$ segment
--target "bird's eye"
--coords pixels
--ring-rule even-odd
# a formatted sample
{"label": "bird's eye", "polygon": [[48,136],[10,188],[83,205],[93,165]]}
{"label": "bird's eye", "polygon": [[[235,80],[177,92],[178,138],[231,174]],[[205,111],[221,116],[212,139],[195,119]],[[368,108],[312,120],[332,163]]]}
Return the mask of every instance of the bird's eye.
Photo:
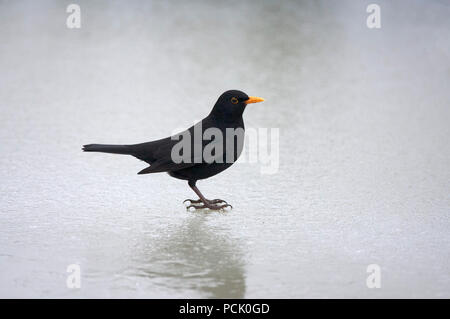
{"label": "bird's eye", "polygon": [[233,97],[232,96],[231,101],[233,104],[237,104],[239,102],[237,98],[235,97]]}

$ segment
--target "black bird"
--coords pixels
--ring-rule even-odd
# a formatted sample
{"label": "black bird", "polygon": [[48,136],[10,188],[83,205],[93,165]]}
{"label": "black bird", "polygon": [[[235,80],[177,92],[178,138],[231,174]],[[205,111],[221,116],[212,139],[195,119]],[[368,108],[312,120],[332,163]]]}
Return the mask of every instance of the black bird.
{"label": "black bird", "polygon": [[117,145],[91,144],[83,146],[83,151],[90,152],[100,152],[131,155],[151,165],[137,174],[144,174],[166,172],[171,176],[178,179],[187,180],[189,185],[199,197],[199,200],[184,200],[191,202],[187,209],[192,207],[196,209],[207,208],[214,210],[219,210],[231,206],[226,201],[218,199],[210,200],[206,199],[196,186],[197,180],[206,179],[219,173],[231,166],[239,157],[243,149],[244,133],[244,124],[242,116],[247,104],[265,101],[263,98],[249,96],[243,92],[236,90],[229,90],[221,95],[208,116],[185,131],[170,137],[145,143],[129,145]]}

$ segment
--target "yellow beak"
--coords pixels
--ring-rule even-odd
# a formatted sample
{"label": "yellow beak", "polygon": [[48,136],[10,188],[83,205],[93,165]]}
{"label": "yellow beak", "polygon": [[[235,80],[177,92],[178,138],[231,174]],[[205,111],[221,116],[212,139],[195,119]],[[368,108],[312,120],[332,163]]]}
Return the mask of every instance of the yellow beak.
{"label": "yellow beak", "polygon": [[245,101],[245,104],[256,103],[265,101],[264,100],[264,98],[258,97],[250,96],[248,100]]}

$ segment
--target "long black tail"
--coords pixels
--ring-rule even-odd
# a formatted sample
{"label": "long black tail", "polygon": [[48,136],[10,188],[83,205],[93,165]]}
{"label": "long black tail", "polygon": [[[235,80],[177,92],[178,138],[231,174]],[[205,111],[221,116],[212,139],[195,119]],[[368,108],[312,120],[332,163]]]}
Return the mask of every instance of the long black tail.
{"label": "long black tail", "polygon": [[131,146],[129,145],[117,145],[97,144],[91,144],[87,145],[83,145],[83,151],[88,152],[102,152],[106,153],[123,154],[131,155],[132,153]]}

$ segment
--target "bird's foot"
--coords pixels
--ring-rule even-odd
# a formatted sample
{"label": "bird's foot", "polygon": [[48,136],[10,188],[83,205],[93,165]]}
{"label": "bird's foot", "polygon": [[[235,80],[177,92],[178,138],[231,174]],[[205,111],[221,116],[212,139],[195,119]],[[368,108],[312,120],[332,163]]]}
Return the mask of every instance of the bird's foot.
{"label": "bird's foot", "polygon": [[187,205],[186,209],[189,210],[192,208],[194,208],[194,210],[205,209],[207,208],[208,209],[216,211],[226,209],[228,206],[231,210],[232,208],[233,207],[229,204],[219,205],[208,204],[196,205],[192,205],[192,204],[188,206]]}
{"label": "bird's foot", "polygon": [[207,208],[211,210],[222,210],[227,208],[228,207],[232,210],[232,206],[225,201],[220,199],[207,200],[207,202],[204,202],[199,199],[200,200],[194,200],[188,199],[183,202],[184,203],[189,202],[190,204],[186,207],[187,211],[194,207],[194,210],[203,209]]}
{"label": "bird's foot", "polygon": [[[191,203],[187,205],[190,205],[195,204],[193,205],[199,204],[203,204],[203,201],[199,199],[197,200],[189,199],[187,199],[183,201],[183,205],[184,204],[187,202]],[[207,200],[208,203],[213,204],[217,204],[221,203],[228,204],[225,200],[219,199],[214,199],[212,200]]]}

